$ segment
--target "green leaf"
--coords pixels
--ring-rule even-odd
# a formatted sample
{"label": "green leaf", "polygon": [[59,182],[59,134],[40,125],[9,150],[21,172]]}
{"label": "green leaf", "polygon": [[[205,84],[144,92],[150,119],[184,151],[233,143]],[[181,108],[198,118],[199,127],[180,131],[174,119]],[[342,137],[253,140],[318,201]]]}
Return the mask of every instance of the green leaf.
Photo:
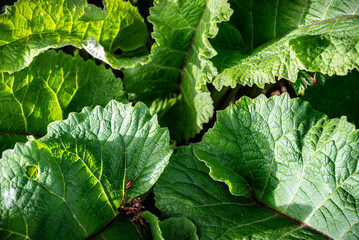
{"label": "green leaf", "polygon": [[148,234],[143,227],[142,229],[139,224],[135,224],[130,218],[122,217],[118,219],[117,219],[107,228],[102,232],[95,236],[88,239],[95,240],[101,240],[105,239],[109,240],[113,239],[114,240],[118,240],[120,236],[121,240],[134,240],[153,239],[148,236]]}
{"label": "green leaf", "polygon": [[[255,84],[263,88],[265,83],[273,83],[277,79],[284,78],[295,83],[299,69],[313,72],[320,72],[330,75],[336,74],[341,75],[346,75],[348,70],[359,67],[358,45],[359,39],[359,15],[353,15],[358,13],[359,1],[355,0],[345,4],[338,0],[324,2],[318,0],[310,2],[278,1],[249,1],[229,0],[234,11],[231,21],[231,30],[227,26],[221,27],[219,36],[213,43],[218,55],[213,58],[213,62],[219,73],[213,82],[216,88],[220,90],[224,85],[233,87],[238,84],[251,86]],[[221,43],[228,42],[227,38],[235,39],[237,35],[243,36],[243,41],[237,41],[237,45]]]}
{"label": "green leaf", "polygon": [[324,86],[319,85],[313,86],[307,89],[302,99],[307,101],[311,103],[312,107],[317,110],[323,112],[332,118],[340,117],[344,115],[348,117],[348,121],[355,123],[356,126],[359,126],[359,111],[358,107],[359,105],[359,72],[356,70],[354,70],[346,76],[334,76],[328,79]]}
{"label": "green leaf", "polygon": [[217,114],[218,120],[213,129],[206,133],[201,143],[194,145],[194,152],[199,159],[205,162],[211,170],[210,174],[213,179],[226,182],[230,187],[231,193],[235,195],[244,195],[243,191],[236,190],[244,188],[234,180],[239,176],[245,179],[249,186],[250,192],[247,196],[307,225],[335,239],[358,234],[359,213],[356,209],[355,202],[359,200],[359,193],[356,187],[359,180],[358,162],[359,156],[359,133],[352,124],[348,123],[345,118],[328,120],[325,115],[312,109],[308,103],[300,99],[290,99],[288,94],[284,94],[279,97],[266,98],[262,95],[254,100],[245,97],[241,99],[234,105]]}
{"label": "green leaf", "polygon": [[192,146],[187,147],[180,147],[177,154],[172,155],[170,162],[158,181],[154,189],[156,201],[156,206],[161,210],[163,217],[182,216],[189,218],[197,226],[198,234],[201,239],[326,239],[319,234],[309,229],[272,212],[256,202],[246,197],[238,197],[234,196],[228,192],[228,187],[224,184],[213,180],[208,174],[208,169],[203,162],[199,161],[193,152]]}
{"label": "green leaf", "polygon": [[26,142],[26,135],[43,136],[46,132],[46,128],[49,123],[56,120],[61,120],[67,117],[70,112],[78,112],[85,106],[93,107],[97,105],[105,106],[109,101],[113,99],[124,102],[128,102],[120,79],[116,78],[110,69],[107,69],[103,66],[98,66],[91,60],[84,62],[80,56],[72,57],[61,52],[49,51],[36,57],[29,67],[13,74],[4,73],[0,73],[0,151],[13,147],[16,142]]}
{"label": "green leaf", "polygon": [[[49,125],[47,135],[39,140],[29,141],[25,144],[16,144],[14,150],[5,151],[0,162],[0,189],[1,193],[0,210],[0,238],[6,236],[36,239],[83,239],[99,231],[117,215],[117,209],[124,198],[129,201],[134,197],[144,194],[152,187],[167,164],[172,151],[169,147],[169,130],[159,127],[156,116],[151,117],[148,108],[140,102],[134,107],[113,101],[105,108],[97,107],[92,110],[85,107],[82,112],[77,114],[71,113],[67,120],[54,122]],[[29,178],[26,172],[29,166],[37,168],[37,177]],[[126,190],[125,184],[133,178],[132,186]]]}
{"label": "green leaf", "polygon": [[150,15],[148,19],[154,26],[154,31],[152,35],[156,42],[153,46],[149,62],[143,66],[139,66],[133,69],[126,70],[124,81],[128,93],[132,100],[145,102],[152,109],[158,111],[161,125],[169,127],[173,138],[178,141],[192,137],[202,129],[202,124],[208,121],[213,113],[213,103],[205,84],[207,80],[212,78],[216,75],[216,71],[209,59],[216,53],[207,39],[212,38],[217,34],[217,23],[228,20],[232,12],[226,0],[201,0],[197,1],[187,0],[174,1],[170,0],[158,0],[154,2],[154,7],[150,9]]}
{"label": "green leaf", "polygon": [[146,211],[147,212],[142,213],[142,217],[148,221],[150,225],[152,234],[154,240],[176,240],[180,239],[193,240],[198,240],[198,237],[196,233],[196,227],[191,221],[184,217],[173,217],[160,222],[156,216],[150,212]]}
{"label": "green leaf", "polygon": [[[13,72],[17,71],[29,65],[34,57],[46,50],[50,48],[59,48],[68,45],[72,45],[81,48],[85,48],[90,54],[99,59],[108,63],[115,68],[130,67],[146,59],[146,54],[145,45],[147,38],[147,29],[142,18],[135,7],[128,2],[124,2],[121,0],[110,0],[104,1],[104,11],[90,4],[85,0],[20,0],[13,6],[7,7],[5,13],[0,16],[0,61],[0,71]],[[113,53],[121,51],[120,56]]]}
{"label": "green leaf", "polygon": [[357,0],[351,1],[347,1],[344,5],[342,0],[323,1],[319,0],[314,0],[310,2],[300,1],[277,0],[279,1],[267,0],[263,1],[259,0],[248,1],[230,0],[229,1],[234,12],[230,20],[236,28],[241,32],[246,49],[253,49],[276,37],[289,32],[296,28],[315,23],[319,21],[350,15],[354,15],[359,13],[358,5],[359,3]]}
{"label": "green leaf", "polygon": [[309,73],[305,71],[300,71],[299,70],[297,79],[292,85],[294,89],[298,95],[302,94],[305,89],[314,84],[319,84],[324,85],[328,78],[328,76],[319,72],[311,73]]}

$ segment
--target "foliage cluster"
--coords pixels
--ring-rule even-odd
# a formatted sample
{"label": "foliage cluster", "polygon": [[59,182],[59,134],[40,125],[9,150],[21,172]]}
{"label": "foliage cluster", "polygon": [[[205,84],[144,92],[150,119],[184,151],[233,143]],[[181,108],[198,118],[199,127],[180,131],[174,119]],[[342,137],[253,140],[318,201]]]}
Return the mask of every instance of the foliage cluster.
{"label": "foliage cluster", "polygon": [[359,132],[356,128],[359,124],[359,1],[217,0],[104,0],[96,5],[86,0],[19,0],[14,3],[5,0],[0,17],[0,187],[0,239],[359,239]]}

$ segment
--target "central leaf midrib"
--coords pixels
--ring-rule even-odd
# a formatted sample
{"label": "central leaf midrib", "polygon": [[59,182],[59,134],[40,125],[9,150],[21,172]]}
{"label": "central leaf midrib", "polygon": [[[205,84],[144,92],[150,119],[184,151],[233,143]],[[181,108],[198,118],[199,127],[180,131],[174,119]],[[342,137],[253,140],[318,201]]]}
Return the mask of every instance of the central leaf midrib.
{"label": "central leaf midrib", "polygon": [[267,209],[275,214],[284,218],[294,223],[304,227],[326,238],[327,239],[332,240],[334,239],[330,237],[316,229],[310,226],[305,223],[298,220],[286,214],[275,209],[261,201],[256,199],[253,197],[251,197],[252,200],[259,205]]}
{"label": "central leaf midrib", "polygon": [[194,46],[194,41],[197,35],[198,29],[203,19],[204,14],[207,8],[208,2],[210,0],[207,0],[200,18],[198,23],[194,31],[193,36],[190,43],[187,51],[186,54],[184,61],[183,67],[182,67],[178,86],[179,92],[182,92],[182,83],[186,68],[188,60],[189,55],[192,49],[193,44]]}
{"label": "central leaf midrib", "polygon": [[286,36],[295,31],[302,28],[308,27],[319,24],[325,22],[332,21],[336,21],[347,18],[354,17],[359,17],[359,15],[347,15],[345,16],[344,16],[328,19],[321,20],[310,24],[300,26],[293,29],[288,32],[285,33],[274,38],[273,39],[277,38],[281,38]]}

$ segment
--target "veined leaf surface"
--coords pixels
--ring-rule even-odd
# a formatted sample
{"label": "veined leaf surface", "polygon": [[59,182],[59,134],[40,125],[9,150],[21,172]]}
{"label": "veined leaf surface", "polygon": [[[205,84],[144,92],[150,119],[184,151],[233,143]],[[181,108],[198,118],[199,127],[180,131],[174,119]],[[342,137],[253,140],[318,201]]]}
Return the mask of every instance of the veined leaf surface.
{"label": "veined leaf surface", "polygon": [[126,96],[122,84],[121,79],[115,77],[111,70],[107,69],[103,66],[98,66],[91,60],[84,62],[80,56],[72,57],[61,52],[49,51],[36,57],[30,66],[16,73],[11,74],[0,72],[0,151],[13,147],[16,142],[26,142],[26,136],[29,135],[41,136],[45,135],[47,126],[50,122],[66,118],[70,112],[78,112],[85,106],[95,107],[97,105],[105,106],[112,99],[123,102],[127,102]]}
{"label": "veined leaf surface", "polygon": [[[117,210],[123,198],[129,201],[134,197],[144,194],[152,187],[167,164],[172,151],[169,148],[169,135],[168,130],[159,127],[156,116],[151,117],[148,108],[140,102],[134,107],[113,101],[105,108],[97,107],[93,109],[85,108],[78,114],[71,113],[68,119],[51,123],[48,128],[48,134],[39,140],[29,141],[25,144],[16,144],[14,150],[5,151],[0,162],[0,189],[1,193],[0,210],[0,237],[41,239],[45,237],[49,239],[84,239],[102,228],[117,215]],[[126,189],[125,185],[131,179],[133,179],[131,188]]]}
{"label": "veined leaf surface", "polygon": [[[40,53],[50,48],[59,48],[68,45],[84,48],[92,55],[97,58],[108,63],[115,68],[130,67],[145,59],[147,52],[144,46],[147,38],[147,29],[142,18],[135,7],[132,6],[130,2],[125,2],[121,0],[107,0],[102,2],[105,6],[103,10],[91,4],[87,4],[87,0],[20,0],[13,6],[8,6],[4,14],[0,15],[0,71],[13,72],[17,71],[29,65],[34,57]],[[117,50],[122,51],[120,55],[113,54]]]}
{"label": "veined leaf surface", "polygon": [[199,161],[193,152],[192,146],[187,147],[180,147],[177,153],[172,156],[169,164],[161,176],[154,189],[156,201],[156,205],[161,211],[164,218],[168,217],[179,216],[187,217],[197,226],[198,234],[200,239],[281,239],[326,239],[324,236],[274,213],[251,199],[246,197],[237,197],[232,195],[225,184],[215,181],[208,175],[209,171],[203,162]]}
{"label": "veined leaf surface", "polygon": [[[288,1],[284,0],[278,1],[248,1],[230,0],[234,13],[231,19],[230,27],[226,26],[220,29],[222,33],[217,36],[221,37],[215,41],[214,48],[218,51],[218,55],[212,59],[214,64],[218,69],[219,74],[212,83],[220,90],[224,85],[233,87],[238,84],[251,86],[255,84],[263,88],[265,83],[275,82],[276,77],[295,82],[299,69],[314,72],[318,71],[330,75],[346,75],[348,70],[359,67],[359,57],[357,49],[359,48],[359,9],[359,0],[343,2],[339,0],[329,1]],[[236,45],[218,44],[229,40],[225,38],[233,39],[236,35],[241,35],[241,41],[237,41]]]}
{"label": "veined leaf surface", "polygon": [[210,175],[213,179],[226,182],[233,195],[249,196],[252,200],[260,202],[288,216],[301,222],[334,239],[358,237],[359,233],[359,212],[356,206],[359,196],[357,185],[359,180],[358,162],[359,156],[359,133],[352,124],[348,123],[345,118],[328,120],[325,115],[312,109],[308,103],[300,99],[290,99],[288,94],[284,94],[279,97],[266,98],[262,95],[253,100],[246,97],[240,99],[237,103],[218,113],[218,119],[213,129],[206,133],[201,143],[194,144],[194,152],[199,159],[205,162],[210,169]]}
{"label": "veined leaf surface", "polygon": [[153,36],[156,42],[152,48],[149,62],[143,66],[126,70],[124,81],[127,91],[133,100],[142,101],[149,105],[153,112],[158,112],[161,125],[169,127],[172,137],[178,141],[192,137],[202,129],[202,124],[208,121],[213,112],[213,104],[209,92],[204,84],[216,75],[216,71],[209,59],[214,56],[215,52],[208,40],[217,34],[217,23],[228,20],[232,12],[226,0],[181,0],[177,1],[171,0],[158,0],[154,2],[154,7],[150,9],[149,21],[155,26]]}

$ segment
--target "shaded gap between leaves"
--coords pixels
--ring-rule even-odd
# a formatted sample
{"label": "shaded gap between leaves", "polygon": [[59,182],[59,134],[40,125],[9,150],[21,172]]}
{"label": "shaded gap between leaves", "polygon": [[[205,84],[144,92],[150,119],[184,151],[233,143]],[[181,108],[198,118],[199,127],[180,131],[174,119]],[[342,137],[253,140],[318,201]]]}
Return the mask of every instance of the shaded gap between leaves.
{"label": "shaded gap between leaves", "polygon": [[9,134],[24,135],[29,136],[31,135],[37,137],[41,137],[45,136],[41,134],[28,133],[18,132],[4,131],[0,131],[0,134]]}
{"label": "shaded gap between leaves", "polygon": [[87,0],[88,4],[92,4],[102,9],[104,9],[104,6],[102,1],[100,0]]}
{"label": "shaded gap between leaves", "polygon": [[252,200],[253,200],[258,204],[262,206],[272,212],[294,223],[304,227],[324,237],[329,240],[334,240],[334,239],[319,231],[302,222],[295,219],[283,213],[276,210],[262,202],[253,198]]}

